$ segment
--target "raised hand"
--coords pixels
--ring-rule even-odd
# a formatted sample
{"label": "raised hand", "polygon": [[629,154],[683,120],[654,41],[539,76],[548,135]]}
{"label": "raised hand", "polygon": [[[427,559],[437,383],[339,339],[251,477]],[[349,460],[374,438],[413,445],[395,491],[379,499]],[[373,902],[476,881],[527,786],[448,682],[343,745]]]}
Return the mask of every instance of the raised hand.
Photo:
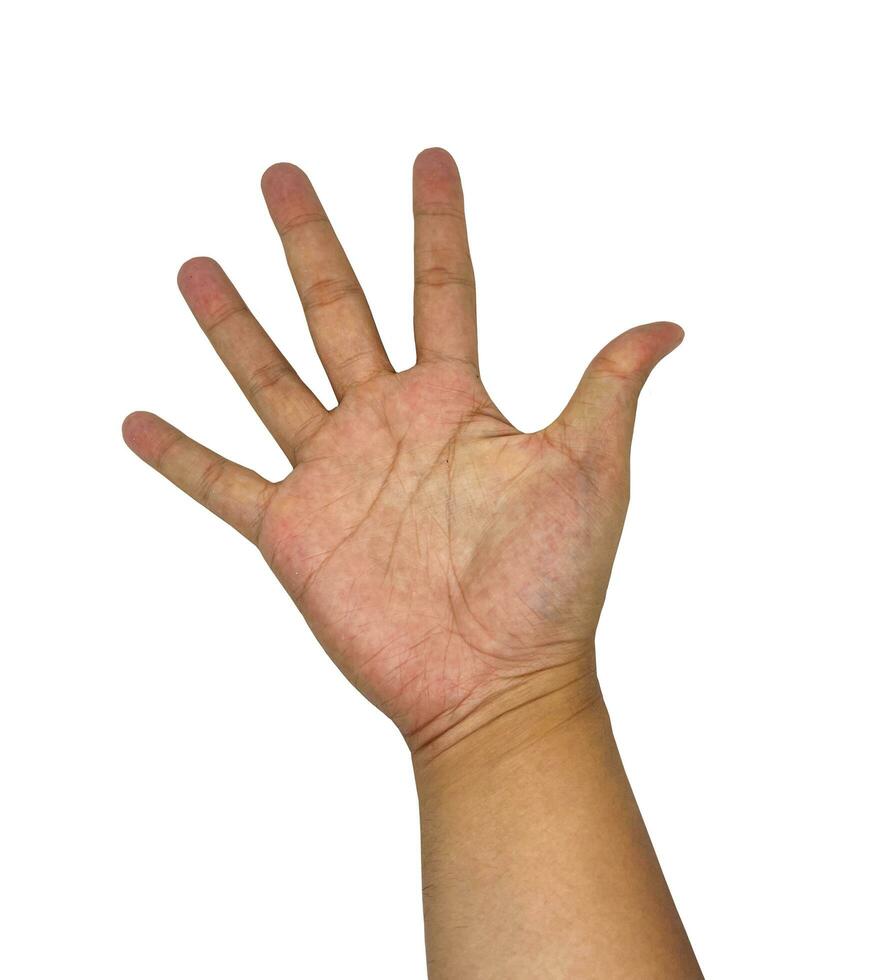
{"label": "raised hand", "polygon": [[415,258],[414,310],[417,364],[405,372],[393,371],[363,293],[306,175],[289,164],[275,165],[263,177],[263,187],[317,350],[340,404],[329,412],[300,379],[243,303],[222,269],[210,259],[192,259],[180,270],[179,285],[200,326],[293,466],[291,474],[276,484],[206,449],[153,414],[135,412],[124,421],[124,440],[141,458],[256,544],[332,659],[358,688],[395,721],[413,749],[443,743],[530,692],[594,676],[594,635],[627,505],[629,451],[638,393],[653,366],[682,341],[682,329],[666,322],[636,327],[613,340],[592,361],[562,415],[543,431],[518,432],[492,402],[479,377],[475,315],[475,292],[458,171],[448,153],[437,148],[420,153],[414,168]]}

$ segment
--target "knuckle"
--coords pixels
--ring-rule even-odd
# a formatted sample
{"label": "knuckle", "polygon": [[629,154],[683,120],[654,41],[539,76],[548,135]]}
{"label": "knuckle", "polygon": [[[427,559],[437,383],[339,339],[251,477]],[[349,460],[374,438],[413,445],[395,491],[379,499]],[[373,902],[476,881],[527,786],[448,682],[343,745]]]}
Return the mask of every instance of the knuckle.
{"label": "knuckle", "polygon": [[415,276],[415,285],[420,287],[437,288],[456,285],[474,290],[475,286],[473,275],[465,269],[452,266],[451,265],[428,265],[419,269]]}
{"label": "knuckle", "polygon": [[197,500],[205,506],[209,506],[214,493],[225,473],[226,465],[224,459],[213,459],[204,469],[197,481],[195,495]]}
{"label": "knuckle", "polygon": [[245,390],[249,400],[254,400],[269,389],[273,388],[289,374],[289,366],[283,359],[277,358],[258,367],[251,372],[245,384]]}
{"label": "knuckle", "polygon": [[208,316],[204,318],[202,325],[206,334],[210,336],[220,328],[231,322],[234,319],[249,312],[244,304],[240,303],[231,306],[225,307],[218,311],[214,311]]}
{"label": "knuckle", "polygon": [[452,218],[461,222],[465,222],[465,213],[463,208],[451,204],[443,203],[430,203],[414,208],[414,217],[438,218],[443,217]]}
{"label": "knuckle", "polygon": [[350,297],[361,295],[361,288],[354,278],[328,278],[317,280],[304,290],[301,298],[303,307],[306,313],[328,306],[337,304]]}
{"label": "knuckle", "polygon": [[153,466],[162,473],[167,470],[170,457],[175,448],[182,442],[185,437],[181,432],[175,432],[168,441],[156,455]]}
{"label": "knuckle", "polygon": [[610,358],[599,355],[592,363],[588,370],[588,374],[591,378],[617,381],[635,384],[640,380],[640,372],[631,369]]}
{"label": "knuckle", "polygon": [[285,240],[297,233],[299,229],[312,224],[322,224],[329,225],[329,220],[323,212],[318,211],[302,213],[291,217],[280,226],[279,234]]}

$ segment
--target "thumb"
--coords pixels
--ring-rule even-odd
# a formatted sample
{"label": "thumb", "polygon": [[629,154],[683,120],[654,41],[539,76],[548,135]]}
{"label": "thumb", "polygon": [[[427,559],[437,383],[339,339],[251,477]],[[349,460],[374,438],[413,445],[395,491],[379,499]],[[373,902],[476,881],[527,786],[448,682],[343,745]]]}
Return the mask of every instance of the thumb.
{"label": "thumb", "polygon": [[656,322],[635,327],[623,333],[607,344],[589,364],[573,396],[557,421],[571,436],[571,441],[579,449],[592,443],[600,447],[603,438],[607,443],[616,440],[627,452],[634,424],[638,395],[655,365],[682,342],[685,333],[681,327],[672,322]]}

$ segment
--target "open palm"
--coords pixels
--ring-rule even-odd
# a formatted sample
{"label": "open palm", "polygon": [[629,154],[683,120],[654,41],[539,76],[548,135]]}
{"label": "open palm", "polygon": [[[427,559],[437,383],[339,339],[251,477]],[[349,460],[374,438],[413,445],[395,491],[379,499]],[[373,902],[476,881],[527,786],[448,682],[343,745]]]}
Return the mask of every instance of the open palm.
{"label": "open palm", "polygon": [[614,340],[594,359],[561,417],[541,432],[526,434],[515,429],[492,403],[479,378],[473,279],[458,172],[450,156],[437,148],[421,153],[414,168],[416,366],[397,374],[386,356],[362,291],[305,174],[289,164],[275,165],[263,177],[263,190],[305,310],[311,334],[340,404],[330,412],[311,394],[246,307],[219,266],[210,259],[191,259],[180,272],[180,287],[195,316],[261,418],[294,466],[290,476],[276,484],[207,450],[152,414],[135,412],[124,423],[124,437],[135,453],[255,542],[333,660],[363,693],[391,717],[414,746],[425,744],[460,722],[491,697],[549,668],[591,667],[595,631],[628,502],[628,457],[637,396],[652,366],[682,340],[681,328],[666,322],[637,327]]}

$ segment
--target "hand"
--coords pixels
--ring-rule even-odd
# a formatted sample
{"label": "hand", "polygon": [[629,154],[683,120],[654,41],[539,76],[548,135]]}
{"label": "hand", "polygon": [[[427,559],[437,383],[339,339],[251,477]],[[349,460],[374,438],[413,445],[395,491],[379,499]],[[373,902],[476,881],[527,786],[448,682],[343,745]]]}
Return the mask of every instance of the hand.
{"label": "hand", "polygon": [[356,686],[395,721],[414,750],[470,729],[522,692],[565,683],[566,677],[594,677],[594,636],[627,506],[629,450],[638,394],[653,365],[680,343],[683,331],[672,323],[654,323],[630,330],[608,344],[593,360],[560,418],[538,433],[520,433],[493,404],[478,374],[474,287],[458,170],[448,153],[435,148],[419,155],[414,168],[416,366],[398,374],[387,358],[362,291],[306,176],[293,165],[276,164],[263,177],[263,192],[283,244],[314,342],[340,404],[329,412],[299,378],[245,306],[220,267],[210,259],[192,259],[180,270],[179,288],[218,353],[294,467],[289,477],[276,484],[207,450],[154,415],[136,412],[124,422],[124,440],[138,455],[256,544],[332,659]]}

